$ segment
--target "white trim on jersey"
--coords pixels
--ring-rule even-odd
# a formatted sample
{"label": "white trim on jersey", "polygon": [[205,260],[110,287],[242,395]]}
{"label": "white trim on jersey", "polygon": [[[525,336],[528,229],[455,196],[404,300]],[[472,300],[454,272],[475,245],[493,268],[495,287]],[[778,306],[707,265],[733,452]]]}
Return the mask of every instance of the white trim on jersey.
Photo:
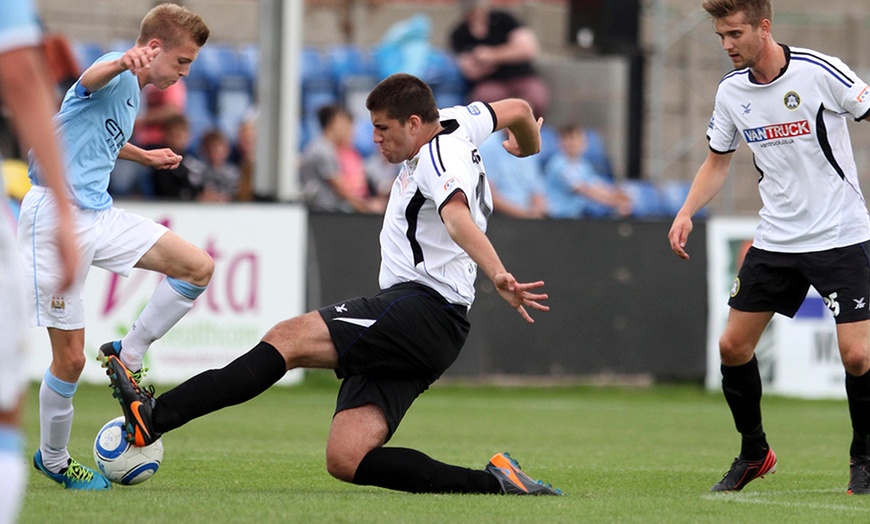
{"label": "white trim on jersey", "polygon": [[758,185],[763,204],[753,244],[756,248],[779,252],[810,252],[842,247],[870,240],[870,219],[861,190],[845,116],[861,119],[870,112],[870,87],[840,60],[811,50],[784,46],[787,63],[781,75],[768,84],[755,83],[748,69],[733,71],[723,77],[716,94],[715,107],[707,132],[711,151],[723,153],[734,151],[742,138],[752,150],[756,167],[760,175]]}
{"label": "white trim on jersey", "polygon": [[414,158],[403,163],[401,171],[392,188],[380,236],[382,262],[379,277],[379,286],[384,289],[401,282],[418,282],[434,289],[449,302],[469,307],[473,301],[477,267],[468,254],[451,239],[440,217],[440,208],[459,190],[466,196],[474,222],[485,232],[492,207],[492,199],[484,168],[477,147],[493,132],[496,125],[495,116],[488,104],[476,101],[468,106],[458,106],[440,110],[440,118],[445,130],[423,146]]}

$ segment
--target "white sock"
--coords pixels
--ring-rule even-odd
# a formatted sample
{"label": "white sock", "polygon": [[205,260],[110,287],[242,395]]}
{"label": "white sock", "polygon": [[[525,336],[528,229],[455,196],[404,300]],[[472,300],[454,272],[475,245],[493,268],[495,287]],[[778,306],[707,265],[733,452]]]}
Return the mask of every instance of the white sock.
{"label": "white sock", "polygon": [[72,404],[72,400],[77,384],[63,381],[55,377],[47,369],[39,393],[40,434],[40,447],[43,463],[50,472],[58,472],[67,465],[70,457],[67,448],[72,426],[74,409]]}
{"label": "white sock", "polygon": [[0,477],[0,524],[12,524],[16,522],[23,498],[27,477],[27,470],[26,463],[23,457],[23,436],[18,428],[0,424]]}
{"label": "white sock", "polygon": [[[172,279],[164,278],[158,285],[152,296],[126,336],[122,340],[121,360],[132,372],[141,369],[145,354],[153,342],[164,335],[192,308],[195,297],[184,296],[171,285]],[[176,286],[181,281],[175,280]],[[189,287],[195,287],[188,284],[184,284]]]}

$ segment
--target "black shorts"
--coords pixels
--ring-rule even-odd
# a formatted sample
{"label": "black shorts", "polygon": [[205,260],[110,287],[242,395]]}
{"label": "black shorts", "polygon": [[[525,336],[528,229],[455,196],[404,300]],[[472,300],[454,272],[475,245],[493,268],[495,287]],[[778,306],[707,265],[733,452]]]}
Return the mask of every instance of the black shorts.
{"label": "black shorts", "polygon": [[774,311],[792,318],[802,304],[811,285],[818,291],[833,314],[836,323],[847,323],[870,319],[868,300],[870,293],[870,258],[868,254],[868,242],[845,247],[810,253],[782,253],[766,251],[751,247],[748,251],[732,288],[729,306],[740,311],[751,312]]}
{"label": "black shorts", "polygon": [[427,286],[414,283],[402,283],[381,291],[372,297],[360,297],[321,308],[319,312],[326,323],[338,355],[337,377],[343,379],[337,400],[336,413],[368,404],[375,404],[384,410],[391,437],[414,400],[434,382],[457,358],[467,336],[470,325],[466,317],[467,308],[447,302],[442,296]]}

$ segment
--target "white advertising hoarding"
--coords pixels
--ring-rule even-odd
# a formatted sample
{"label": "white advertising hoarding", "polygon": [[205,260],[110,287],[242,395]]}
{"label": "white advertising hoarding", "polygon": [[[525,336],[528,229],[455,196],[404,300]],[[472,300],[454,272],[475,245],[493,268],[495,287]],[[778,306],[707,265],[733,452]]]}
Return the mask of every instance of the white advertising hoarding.
{"label": "white advertising hoarding", "polygon": [[[805,301],[793,319],[776,314],[759,342],[756,351],[765,392],[805,398],[845,398],[845,372],[840,360],[833,316],[816,290],[811,288]],[[718,341],[727,320],[729,293],[746,251],[751,244],[758,221],[754,219],[720,218],[710,219],[707,224],[709,311],[706,386],[710,389],[721,389],[721,378]]]}
{"label": "white advertising hoarding", "polygon": [[[291,205],[138,203],[122,202],[115,206],[164,224],[181,237],[208,252],[215,259],[215,272],[207,289],[196,301],[192,310],[165,336],[156,342],[146,355],[145,366],[149,368],[146,383],[167,384],[178,383],[204,370],[223,366],[255,346],[268,329],[278,322],[303,313],[305,306],[305,256],[307,217],[304,207]],[[136,269],[126,279],[92,266],[86,282],[84,296],[86,311],[85,350],[87,361],[81,381],[108,383],[104,371],[96,360],[97,350],[104,342],[120,339],[127,331],[164,275]],[[50,361],[51,353],[45,328],[31,328],[28,372],[33,379],[40,381]],[[301,370],[297,370],[282,378],[282,383],[294,383],[301,379]]]}

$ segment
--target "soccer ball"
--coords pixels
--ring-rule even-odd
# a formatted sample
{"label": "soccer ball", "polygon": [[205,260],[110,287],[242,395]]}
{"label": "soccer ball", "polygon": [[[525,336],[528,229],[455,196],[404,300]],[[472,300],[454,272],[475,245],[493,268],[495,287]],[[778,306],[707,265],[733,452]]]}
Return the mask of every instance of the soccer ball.
{"label": "soccer ball", "polygon": [[94,460],[99,469],[110,481],[125,485],[131,485],[141,483],[153,476],[159,467],[163,457],[163,445],[161,439],[143,448],[129,443],[125,439],[124,416],[109,421],[99,430],[94,443]]}

